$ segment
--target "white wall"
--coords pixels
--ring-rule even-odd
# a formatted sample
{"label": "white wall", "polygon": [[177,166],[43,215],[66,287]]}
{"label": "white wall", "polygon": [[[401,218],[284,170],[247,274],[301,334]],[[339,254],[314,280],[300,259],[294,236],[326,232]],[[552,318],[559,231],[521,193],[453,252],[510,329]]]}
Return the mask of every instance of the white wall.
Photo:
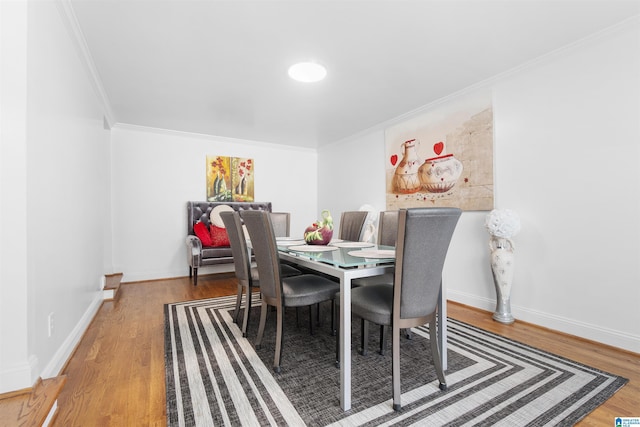
{"label": "white wall", "polygon": [[[0,392],[30,387],[39,376],[46,377],[58,374],[101,302],[101,284],[106,256],[104,252],[105,242],[102,224],[107,222],[109,207],[108,182],[108,142],[103,125],[103,113],[76,47],[54,2],[14,2],[23,5],[22,12],[2,5],[2,21],[23,22],[22,33],[11,39],[13,49],[19,49],[26,58],[26,69],[22,78],[27,87],[11,112],[23,114],[23,120],[18,129],[12,121],[15,133],[23,136],[22,146],[11,146],[16,140],[2,140],[3,162],[18,170],[9,182],[3,180],[3,212],[10,212],[12,216],[2,216],[3,231],[15,228],[21,235],[7,242],[14,250],[5,250],[5,236],[3,232],[2,265],[11,266],[11,276],[2,275],[2,348]],[[16,323],[6,324],[4,313],[13,313],[19,307]],[[48,316],[54,314],[54,329],[52,335],[48,335]],[[17,369],[23,372],[26,365],[29,375],[14,376]],[[23,292],[27,301],[26,307],[21,305]],[[14,333],[7,336],[4,332],[13,327]],[[4,297],[15,295],[19,291],[17,300]],[[4,188],[9,189],[9,197],[5,198]],[[19,200],[19,205],[4,206]],[[6,51],[3,38],[3,60]]]}
{"label": "white wall", "polygon": [[27,257],[26,234],[27,227],[26,210],[26,147],[27,39],[27,7],[25,2],[0,2],[0,248],[0,376],[0,393],[31,385],[31,361],[35,362],[35,358],[29,358],[27,330],[28,323],[27,310]]}
{"label": "white wall", "polygon": [[[28,90],[28,153],[27,206],[28,286],[30,303],[29,347],[43,362],[38,370],[55,375],[85,329],[80,326],[88,323],[101,301],[101,280],[104,274],[105,252],[104,224],[108,224],[109,203],[108,168],[109,148],[103,124],[103,111],[68,28],[64,24],[58,7],[52,2],[29,3]],[[48,315],[54,313],[54,334],[48,338]]]}
{"label": "white wall", "polygon": [[[255,201],[271,201],[273,211],[292,211],[291,228],[294,234],[298,229],[300,234],[319,215],[316,199],[317,177],[317,155],[315,150],[294,148],[271,144],[126,126],[118,126],[112,130],[113,253],[115,269],[124,273],[124,282],[188,275],[188,269],[185,239],[187,230],[186,203],[191,200],[200,201],[206,200],[206,155],[216,155],[253,158],[255,165]],[[199,274],[233,270],[233,264],[223,267],[204,267]]]}
{"label": "white wall", "polygon": [[[522,217],[522,231],[516,238],[516,274],[512,296],[512,309],[516,318],[640,353],[640,325],[636,317],[640,295],[640,23],[636,19],[483,84],[492,87],[494,104],[495,207],[514,209]],[[319,208],[330,207],[336,211],[355,208],[365,203],[384,210],[384,132],[381,128],[319,150]],[[483,227],[485,212],[464,212],[454,236],[444,274],[449,299],[489,310],[495,309],[495,295],[488,259],[488,235]],[[415,114],[430,110],[429,105]]]}

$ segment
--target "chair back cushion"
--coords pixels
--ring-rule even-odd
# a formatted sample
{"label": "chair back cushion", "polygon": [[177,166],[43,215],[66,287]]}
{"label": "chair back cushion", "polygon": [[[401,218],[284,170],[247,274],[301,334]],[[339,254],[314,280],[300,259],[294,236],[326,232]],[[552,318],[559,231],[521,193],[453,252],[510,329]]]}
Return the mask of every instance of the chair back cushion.
{"label": "chair back cushion", "polygon": [[461,213],[459,208],[413,208],[399,210],[398,239],[396,249],[396,266],[394,288],[394,310],[401,319],[423,317],[432,314],[436,309],[438,297],[442,283],[442,271],[452,236]]}
{"label": "chair back cushion", "polygon": [[275,236],[271,219],[270,213],[265,211],[243,211],[241,215],[249,234],[253,253],[257,264],[261,293],[269,299],[276,298],[282,302],[282,287],[280,265]]}
{"label": "chair back cushion", "polygon": [[219,214],[225,226],[232,252],[236,276],[239,281],[250,281],[250,270],[251,270],[247,243],[242,228],[242,221],[238,212],[236,211],[226,211]]}
{"label": "chair back cushion", "polygon": [[290,212],[271,212],[271,218],[274,230],[275,237],[290,237]]}
{"label": "chair back cushion", "polygon": [[339,238],[349,241],[359,241],[361,236],[363,226],[367,217],[368,213],[367,211],[347,211],[342,213],[339,226]]}
{"label": "chair back cushion", "polygon": [[398,229],[398,211],[383,211],[379,213],[378,228],[378,244],[383,245],[392,246],[396,245]]}

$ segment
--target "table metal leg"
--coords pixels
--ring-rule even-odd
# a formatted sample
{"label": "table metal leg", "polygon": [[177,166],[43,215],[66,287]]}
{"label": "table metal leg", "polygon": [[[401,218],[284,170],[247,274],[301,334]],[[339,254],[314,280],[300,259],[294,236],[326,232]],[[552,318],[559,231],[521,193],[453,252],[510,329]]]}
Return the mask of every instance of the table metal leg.
{"label": "table metal leg", "polygon": [[345,411],[351,409],[351,306],[350,283],[351,281],[342,277],[340,280],[341,289],[340,296],[340,367],[341,387],[340,402],[341,408]]}

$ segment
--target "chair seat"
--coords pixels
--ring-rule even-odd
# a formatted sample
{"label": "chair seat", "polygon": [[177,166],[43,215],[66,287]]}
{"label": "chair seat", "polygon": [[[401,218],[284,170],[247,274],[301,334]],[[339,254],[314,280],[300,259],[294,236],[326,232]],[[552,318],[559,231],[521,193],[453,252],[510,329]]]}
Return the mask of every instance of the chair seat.
{"label": "chair seat", "polygon": [[395,272],[391,271],[380,275],[368,277],[358,278],[352,280],[352,287],[367,286],[376,285],[380,284],[393,285]]}
{"label": "chair seat", "polygon": [[352,314],[380,325],[391,325],[391,320],[393,305],[393,285],[378,284],[376,285],[364,286],[351,289],[352,301],[357,301],[357,304],[352,304]]}
{"label": "chair seat", "polygon": [[304,274],[296,276],[284,278],[282,280],[283,289],[284,305],[290,307],[294,307],[307,306],[332,299],[340,289],[340,284],[318,275],[310,274]]}
{"label": "chair seat", "polygon": [[[296,268],[290,265],[285,264],[281,264],[281,277],[288,277],[300,275],[303,273]],[[259,276],[257,267],[253,267],[251,270],[251,276],[255,286],[259,286]]]}

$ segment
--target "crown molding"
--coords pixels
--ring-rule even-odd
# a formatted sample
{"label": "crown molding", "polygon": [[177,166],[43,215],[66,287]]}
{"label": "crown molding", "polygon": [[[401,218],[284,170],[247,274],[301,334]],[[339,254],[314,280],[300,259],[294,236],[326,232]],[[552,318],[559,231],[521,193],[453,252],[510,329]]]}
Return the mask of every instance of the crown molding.
{"label": "crown molding", "polygon": [[385,132],[388,127],[401,123],[433,110],[437,107],[479,90],[492,91],[494,85],[513,76],[562,57],[573,51],[592,44],[625,31],[634,30],[640,30],[640,15],[635,15],[618,23],[542,55],[517,66],[445,96],[432,102],[368,128],[351,135],[329,143],[321,147],[322,149],[351,142],[374,132]]}
{"label": "crown molding", "polygon": [[78,50],[81,61],[85,67],[92,85],[103,107],[104,114],[106,122],[110,128],[116,123],[116,119],[112,110],[110,101],[105,90],[89,49],[82,31],[74,11],[70,0],[56,0],[56,4],[63,21],[70,33],[75,45]]}
{"label": "crown molding", "polygon": [[215,142],[221,142],[238,145],[240,144],[253,145],[259,144],[262,147],[271,147],[275,149],[285,149],[290,151],[309,152],[316,153],[318,148],[310,147],[300,147],[287,144],[283,144],[266,141],[236,138],[225,136],[192,132],[139,125],[118,122],[112,126],[112,130],[122,130],[146,133],[153,133],[167,136],[205,140]]}

